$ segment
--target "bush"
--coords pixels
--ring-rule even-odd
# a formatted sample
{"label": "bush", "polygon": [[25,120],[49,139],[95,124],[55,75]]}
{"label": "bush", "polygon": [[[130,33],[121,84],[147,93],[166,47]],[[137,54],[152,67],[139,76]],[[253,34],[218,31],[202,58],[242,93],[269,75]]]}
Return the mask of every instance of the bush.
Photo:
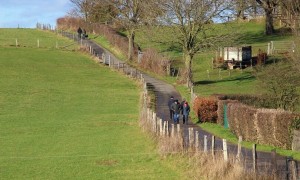
{"label": "bush", "polygon": [[217,114],[218,107],[216,98],[212,97],[206,98],[200,97],[198,97],[194,100],[193,109],[198,118],[200,122],[211,122],[215,123],[217,122],[218,112]]}
{"label": "bush", "polygon": [[245,105],[240,103],[233,103],[231,102],[227,104],[228,107],[227,112],[229,124],[231,131],[237,136],[242,136],[245,141],[251,141],[262,144],[270,145],[287,149],[291,149],[291,139],[290,130],[292,123],[295,118],[295,114],[290,112],[281,110],[273,109],[256,109],[250,106]]}
{"label": "bush", "polygon": [[166,58],[160,55],[156,50],[152,49],[146,49],[146,50],[143,54],[141,61],[142,62],[138,65],[144,69],[149,70],[157,74],[162,75],[166,75],[167,71],[167,69],[170,65],[170,61]]}

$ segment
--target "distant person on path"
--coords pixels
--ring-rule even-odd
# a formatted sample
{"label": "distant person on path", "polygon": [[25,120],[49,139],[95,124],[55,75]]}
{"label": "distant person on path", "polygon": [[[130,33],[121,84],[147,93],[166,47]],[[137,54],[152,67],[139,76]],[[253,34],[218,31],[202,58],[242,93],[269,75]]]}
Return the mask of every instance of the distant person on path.
{"label": "distant person on path", "polygon": [[189,125],[188,124],[188,120],[190,109],[190,107],[187,101],[184,102],[186,103],[184,103],[182,108],[183,118],[183,124]]}
{"label": "distant person on path", "polygon": [[181,103],[180,102],[181,113],[183,121],[184,124],[185,120],[184,118],[185,118],[183,114],[183,106],[186,101],[186,100],[184,97]]}
{"label": "distant person on path", "polygon": [[179,122],[180,107],[180,102],[179,104],[178,100],[174,100],[176,101],[171,105],[171,109],[173,110],[174,114],[173,121],[174,119],[174,124],[178,124]]}
{"label": "distant person on path", "polygon": [[175,97],[171,96],[168,102],[168,106],[170,115],[170,120],[173,120],[174,117],[174,113],[172,109],[171,108],[171,107],[174,102],[174,98]]}
{"label": "distant person on path", "polygon": [[87,36],[86,31],[84,28],[83,31],[82,37],[84,40]]}
{"label": "distant person on path", "polygon": [[78,35],[78,39],[81,39],[82,32],[83,32],[81,28],[79,27],[77,31]]}

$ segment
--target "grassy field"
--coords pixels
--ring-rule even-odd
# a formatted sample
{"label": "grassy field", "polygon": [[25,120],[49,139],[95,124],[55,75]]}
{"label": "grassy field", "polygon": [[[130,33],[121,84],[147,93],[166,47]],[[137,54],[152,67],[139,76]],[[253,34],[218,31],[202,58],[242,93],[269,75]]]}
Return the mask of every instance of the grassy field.
{"label": "grassy field", "polygon": [[[176,179],[183,179],[184,168],[178,168],[172,162],[172,158],[162,159],[157,153],[155,143],[138,127],[139,103],[139,90],[136,83],[95,63],[88,57],[75,52],[67,51],[59,51],[51,49],[14,48],[0,47],[0,137],[0,179]],[[28,30],[29,34],[43,34],[41,31]]]}
{"label": "grassy field", "polygon": [[40,48],[57,49],[57,48],[65,50],[74,50],[77,48],[77,44],[75,43],[71,40],[64,38],[56,33],[52,33],[52,32],[33,29],[26,29],[20,28],[18,29],[0,28],[0,47],[19,47]]}

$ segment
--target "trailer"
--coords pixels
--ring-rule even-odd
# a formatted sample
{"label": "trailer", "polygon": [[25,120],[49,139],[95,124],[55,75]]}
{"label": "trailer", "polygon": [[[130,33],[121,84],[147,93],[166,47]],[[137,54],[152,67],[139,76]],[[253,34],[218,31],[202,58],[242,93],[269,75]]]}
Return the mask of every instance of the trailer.
{"label": "trailer", "polygon": [[234,67],[239,67],[241,68],[246,67],[251,64],[252,54],[252,47],[250,46],[244,46],[242,47],[226,47],[222,48],[220,52],[220,56],[224,61],[225,64],[231,69],[236,68]]}

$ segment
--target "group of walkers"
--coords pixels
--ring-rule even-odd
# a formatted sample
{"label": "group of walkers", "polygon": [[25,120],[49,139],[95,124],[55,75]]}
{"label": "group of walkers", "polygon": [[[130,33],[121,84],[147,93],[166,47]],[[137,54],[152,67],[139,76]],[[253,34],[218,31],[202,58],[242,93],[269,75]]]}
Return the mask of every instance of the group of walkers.
{"label": "group of walkers", "polygon": [[78,39],[84,39],[88,37],[88,36],[85,29],[83,29],[83,30],[79,27],[77,31],[78,35]]}
{"label": "group of walkers", "polygon": [[174,121],[174,124],[179,124],[180,114],[182,117],[183,124],[188,124],[188,120],[190,109],[190,107],[187,101],[184,98],[183,101],[180,103],[176,98],[175,100],[173,96],[171,96],[168,102],[168,105],[170,113],[170,119]]}

